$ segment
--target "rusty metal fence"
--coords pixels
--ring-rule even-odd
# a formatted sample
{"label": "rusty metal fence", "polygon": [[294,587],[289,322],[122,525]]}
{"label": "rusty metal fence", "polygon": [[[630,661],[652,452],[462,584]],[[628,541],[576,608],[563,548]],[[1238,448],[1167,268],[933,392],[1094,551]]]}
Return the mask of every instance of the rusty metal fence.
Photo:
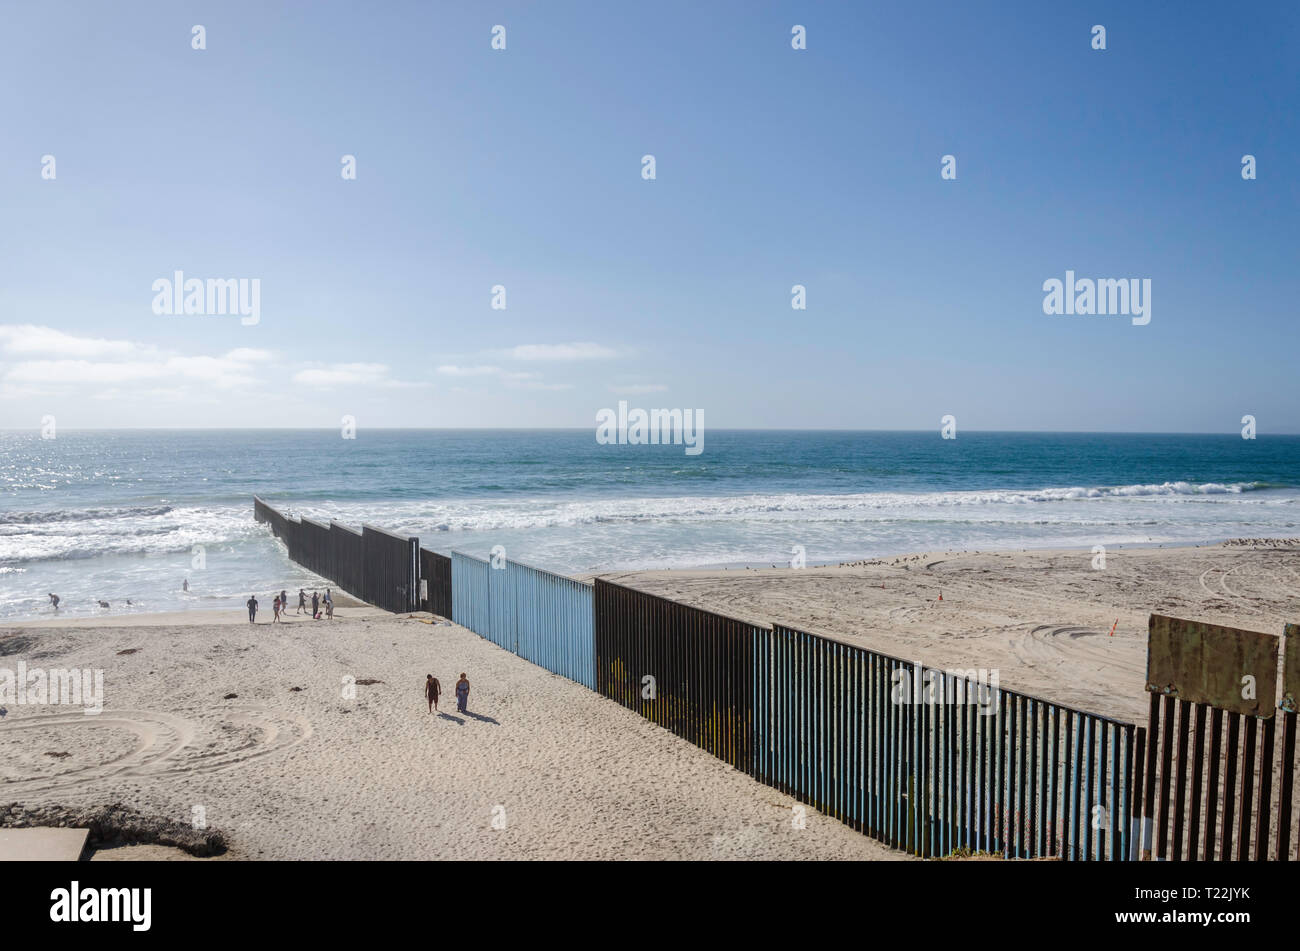
{"label": "rusty metal fence", "polygon": [[[1300,626],[1287,625],[1282,639],[1263,633],[1154,615],[1149,620],[1147,689],[1150,693],[1149,724],[1150,741],[1145,766],[1143,858],[1168,861],[1190,860],[1221,861],[1300,860],[1297,831],[1294,826],[1296,698],[1300,695]],[[1284,645],[1280,703],[1278,697],[1278,660]],[[1279,718],[1281,722],[1281,743],[1275,743]]]}
{"label": "rusty metal fence", "polygon": [[423,548],[419,550],[420,563],[421,593],[421,609],[441,617],[450,618],[452,614],[452,578],[451,559],[444,555]]}
{"label": "rusty metal fence", "polygon": [[704,749],[738,769],[753,775],[754,652],[757,628],[749,624],[597,578],[594,595],[595,690]]}
{"label": "rusty metal fence", "polygon": [[362,600],[393,612],[413,611],[418,609],[419,574],[419,540],[414,537],[403,537],[369,525],[362,525],[362,546],[364,562]]}
{"label": "rusty metal fence", "polygon": [[364,586],[365,559],[361,533],[339,523],[331,521],[329,531],[329,545],[330,553],[324,577],[330,578],[343,590],[357,597],[361,597]]}

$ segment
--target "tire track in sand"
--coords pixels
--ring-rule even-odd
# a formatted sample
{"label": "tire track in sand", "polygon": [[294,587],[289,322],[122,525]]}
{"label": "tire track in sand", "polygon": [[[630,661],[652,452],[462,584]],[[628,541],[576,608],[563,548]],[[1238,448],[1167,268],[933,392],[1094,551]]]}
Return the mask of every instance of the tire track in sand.
{"label": "tire track in sand", "polygon": [[[257,705],[243,705],[219,709],[214,719],[197,721],[178,716],[147,710],[117,710],[89,716],[80,711],[28,717],[0,722],[0,756],[7,742],[24,742],[23,733],[37,730],[124,729],[134,734],[133,749],[89,766],[75,767],[54,774],[0,783],[0,796],[11,794],[28,795],[68,790],[112,778],[170,778],[235,769],[252,761],[286,751],[313,736],[312,723],[302,716]],[[212,735],[223,728],[238,735],[236,747],[194,755],[191,750],[204,725]]]}

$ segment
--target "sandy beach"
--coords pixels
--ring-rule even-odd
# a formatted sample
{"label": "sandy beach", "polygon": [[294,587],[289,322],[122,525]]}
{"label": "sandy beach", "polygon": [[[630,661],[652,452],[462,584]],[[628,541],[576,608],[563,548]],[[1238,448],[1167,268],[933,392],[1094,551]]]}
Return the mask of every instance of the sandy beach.
{"label": "sandy beach", "polygon": [[[0,724],[0,805],[83,807],[122,802],[144,815],[189,822],[196,806],[230,842],[229,858],[306,859],[895,859],[904,857],[834,821],[809,811],[805,829],[792,828],[794,800],[754,782],[708,754],[583,687],[549,673],[448,622],[433,625],[368,609],[339,608],[334,623],[291,617],[286,625],[250,624],[236,612],[194,613],[121,626],[104,620],[0,628],[0,665],[104,669],[106,706],[99,716],[14,704]],[[175,850],[148,846],[100,851],[96,859],[189,857]],[[435,673],[445,688],[440,715],[430,716],[421,693],[426,673]],[[467,717],[457,714],[450,688],[463,670],[473,686]],[[355,678],[356,699],[344,698],[344,677]]]}
{"label": "sandy beach", "polygon": [[[895,859],[903,856],[810,810],[806,829],[793,828],[793,800],[744,776],[681,739],[584,688],[538,668],[455,625],[349,605],[330,623],[292,615],[279,626],[232,611],[37,622],[0,628],[0,664],[104,670],[104,712],[12,705],[0,723],[0,805],[88,807],[120,802],[143,814],[189,823],[196,807],[229,839],[228,858],[375,859]],[[937,666],[998,669],[1002,685],[1107,715],[1143,722],[1146,616],[1153,611],[1279,633],[1285,620],[1295,620],[1300,592],[1300,548],[1289,545],[1229,545],[1112,551],[1099,571],[1087,551],[914,554],[837,567],[735,571],[641,572],[604,577],[758,622],[778,621]],[[445,690],[441,715],[428,716],[421,692],[426,672],[436,674]],[[468,716],[457,715],[449,690],[462,670],[473,684]],[[175,850],[139,848],[100,851],[100,859],[149,857]]]}

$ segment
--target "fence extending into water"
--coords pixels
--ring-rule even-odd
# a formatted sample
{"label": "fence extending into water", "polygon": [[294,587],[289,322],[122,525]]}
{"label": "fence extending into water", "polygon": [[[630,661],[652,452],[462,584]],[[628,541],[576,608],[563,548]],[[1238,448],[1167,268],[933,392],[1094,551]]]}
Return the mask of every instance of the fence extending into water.
{"label": "fence extending into water", "polygon": [[[1292,832],[1297,710],[1300,706],[1300,628],[1288,627],[1282,723],[1276,797],[1273,790],[1273,679],[1259,694],[1268,699],[1241,709],[1246,754],[1238,777],[1235,708],[1229,707],[1229,759],[1219,780],[1220,699],[1195,694],[1198,672],[1185,663],[1167,676],[1159,668],[1161,627],[1152,617],[1151,720],[1146,728],[1003,688],[980,670],[940,670],[782,625],[757,625],[600,579],[589,584],[494,556],[490,562],[456,551],[447,556],[421,549],[417,539],[286,517],[256,498],[254,514],[284,540],[293,559],[369,602],[399,612],[423,607],[540,666],[576,681],[688,740],[737,769],[884,843],[922,857],[981,851],[1017,858],[1108,860],[1196,858],[1203,795],[1209,824],[1199,858],[1300,858],[1300,832]],[[1226,645],[1256,644],[1260,670],[1269,664],[1264,636],[1215,627]],[[1230,797],[1219,828],[1231,830],[1236,805],[1238,837],[1215,845],[1212,798]],[[1208,779],[1202,780],[1206,735],[1213,737]],[[1263,735],[1261,764],[1254,762],[1256,724]],[[1177,740],[1169,716],[1175,704],[1181,705]],[[1203,729],[1207,709],[1212,712],[1212,731]],[[1184,850],[1184,812],[1191,813]],[[1185,767],[1191,735],[1191,779]],[[1269,832],[1270,808],[1280,814]]]}
{"label": "fence extending into water", "polygon": [[371,526],[364,526],[360,533],[334,522],[326,526],[310,519],[285,516],[255,496],[254,516],[257,521],[268,523],[276,537],[284,542],[291,559],[323,577],[328,578],[344,591],[362,600],[391,611],[409,611],[418,608],[419,576],[418,539],[403,538]]}

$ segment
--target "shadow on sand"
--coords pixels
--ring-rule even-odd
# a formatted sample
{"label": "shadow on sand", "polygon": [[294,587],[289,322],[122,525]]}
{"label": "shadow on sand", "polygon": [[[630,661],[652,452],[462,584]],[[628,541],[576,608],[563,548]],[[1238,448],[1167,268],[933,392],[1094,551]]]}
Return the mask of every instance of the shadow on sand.
{"label": "shadow on sand", "polygon": [[440,712],[437,714],[438,718],[448,720],[459,725],[465,725],[465,720],[444,712]]}
{"label": "shadow on sand", "polygon": [[498,721],[490,717],[477,714],[466,711],[464,715],[476,720],[476,721],[488,723],[496,725],[500,725]]}

